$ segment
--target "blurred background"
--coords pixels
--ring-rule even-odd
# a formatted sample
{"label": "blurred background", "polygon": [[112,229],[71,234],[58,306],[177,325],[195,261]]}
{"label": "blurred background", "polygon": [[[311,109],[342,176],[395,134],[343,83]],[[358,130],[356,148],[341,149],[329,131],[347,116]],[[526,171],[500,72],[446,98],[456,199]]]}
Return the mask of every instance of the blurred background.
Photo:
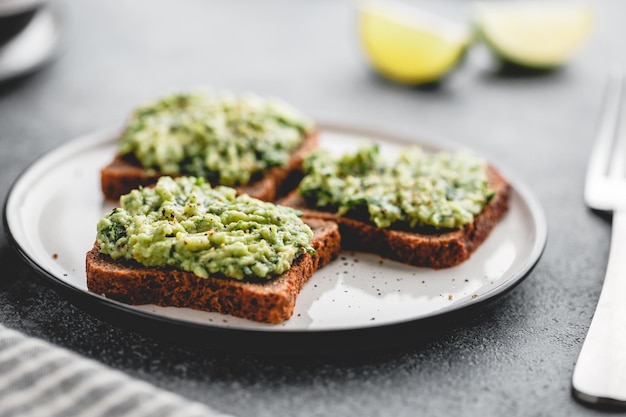
{"label": "blurred background", "polygon": [[[64,143],[95,130],[121,126],[135,104],[178,89],[207,84],[217,90],[281,97],[320,122],[362,127],[415,138],[443,138],[471,147],[529,186],[543,204],[549,226],[549,241],[543,256],[531,276],[496,308],[422,346],[338,362],[322,360],[308,364],[234,355],[214,355],[184,346],[168,345],[112,326],[89,315],[49,289],[26,265],[18,262],[3,233],[0,237],[0,265],[9,265],[0,280],[0,321],[10,327],[41,337],[162,387],[239,415],[279,415],[288,409],[295,415],[413,415],[416,409],[427,415],[592,415],[570,398],[570,376],[597,301],[609,246],[610,223],[587,210],[582,199],[582,185],[609,69],[625,60],[626,2],[615,0],[590,1],[594,24],[581,48],[562,67],[549,71],[503,71],[494,54],[481,43],[473,44],[440,83],[415,86],[393,81],[373,70],[358,29],[357,2],[345,0],[177,0],[107,0],[50,0],[40,5],[21,37],[44,15],[36,40],[40,57],[20,71],[2,73],[17,38],[9,37],[0,50],[0,149],[0,195],[4,197],[20,172],[39,156]],[[457,0],[406,0],[408,4],[462,26],[472,22],[474,2]]]}

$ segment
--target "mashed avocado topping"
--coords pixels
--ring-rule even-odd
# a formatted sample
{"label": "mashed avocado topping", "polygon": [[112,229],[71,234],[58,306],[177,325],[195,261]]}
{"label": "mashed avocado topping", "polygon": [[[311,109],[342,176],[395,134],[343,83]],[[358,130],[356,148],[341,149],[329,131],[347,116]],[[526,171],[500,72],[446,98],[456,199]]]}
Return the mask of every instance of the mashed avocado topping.
{"label": "mashed avocado topping", "polygon": [[453,229],[471,223],[495,194],[489,187],[485,162],[466,153],[427,153],[417,146],[408,147],[394,157],[384,158],[376,145],[363,145],[356,153],[344,155],[338,158],[331,157],[327,151],[317,151],[304,162],[305,176],[300,185],[300,194],[313,206],[353,217],[363,217],[382,228],[391,227],[404,229],[422,227],[432,227],[436,229]]}
{"label": "mashed avocado topping", "polygon": [[300,144],[305,136],[312,128],[312,123],[287,104],[273,99],[265,99],[252,95],[239,98],[231,96],[215,96],[202,91],[167,96],[157,101],[138,107],[132,115],[122,136],[119,147],[119,155],[133,155],[144,168],[158,171],[164,174],[199,176],[223,185],[246,185],[256,174],[261,175],[274,166],[286,166],[291,154]]}
{"label": "mashed avocado topping", "polygon": [[146,266],[169,267],[192,272],[201,277],[218,275],[241,280],[251,278],[269,279],[288,270],[296,259],[306,252],[314,253],[311,243],[313,232],[300,218],[300,213],[293,209],[264,202],[245,195],[237,196],[234,189],[227,187],[212,187],[202,179],[191,177],[161,177],[154,188],[141,188],[121,197],[121,207],[116,208],[99,221],[97,239],[102,253],[110,255],[114,259],[134,260]]}

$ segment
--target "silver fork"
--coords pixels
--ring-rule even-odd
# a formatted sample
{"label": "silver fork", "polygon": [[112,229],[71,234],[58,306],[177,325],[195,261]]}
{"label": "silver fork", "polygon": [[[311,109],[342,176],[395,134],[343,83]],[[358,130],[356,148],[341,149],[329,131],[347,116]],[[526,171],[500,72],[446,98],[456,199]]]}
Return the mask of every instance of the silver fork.
{"label": "silver fork", "polygon": [[587,205],[594,209],[613,212],[610,252],[603,285],[594,316],[577,361],[572,380],[572,390],[575,397],[582,402],[600,405],[626,407],[626,116],[624,102],[624,76],[615,74],[610,77],[607,89],[603,117],[600,122],[595,145],[591,154],[586,177],[584,196]]}

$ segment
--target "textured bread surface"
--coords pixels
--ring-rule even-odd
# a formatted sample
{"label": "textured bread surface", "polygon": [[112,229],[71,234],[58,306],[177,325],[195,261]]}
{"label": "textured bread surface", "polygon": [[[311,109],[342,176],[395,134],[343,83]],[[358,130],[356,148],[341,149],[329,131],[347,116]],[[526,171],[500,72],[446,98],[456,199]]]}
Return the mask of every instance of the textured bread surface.
{"label": "textured bread surface", "polygon": [[[239,194],[246,194],[265,201],[275,201],[277,197],[285,194],[297,185],[303,160],[307,155],[317,147],[319,133],[315,130],[305,137],[300,145],[294,152],[285,167],[273,167],[262,177],[246,185],[235,187]],[[135,160],[130,157],[124,157],[117,155],[108,165],[101,169],[101,188],[106,199],[117,200],[121,196],[140,186],[148,186],[154,184],[163,173],[156,172],[150,172],[146,170]]]}
{"label": "textured bread surface", "polygon": [[87,253],[86,264],[87,284],[89,291],[129,304],[153,304],[164,306],[184,307],[232,315],[260,322],[276,324],[289,319],[293,313],[297,296],[308,279],[320,268],[328,263],[337,256],[341,248],[337,223],[314,219],[307,220],[314,233],[312,245],[316,252],[315,254],[304,253],[287,272],[273,279],[253,282],[241,281],[219,277],[202,278],[192,273],[168,268],[149,268],[132,261],[114,260],[107,255],[100,253],[98,243]]}
{"label": "textured bread surface", "polygon": [[491,231],[507,212],[511,190],[510,183],[492,166],[488,166],[488,175],[490,186],[496,191],[496,195],[479,215],[475,216],[474,222],[458,229],[438,233],[398,230],[387,228],[380,228],[371,223],[344,216],[338,216],[333,213],[307,207],[307,202],[294,190],[279,203],[302,210],[305,219],[320,219],[337,222],[339,225],[343,249],[374,253],[386,258],[416,266],[436,268],[444,268],[457,265],[466,260],[487,237]]}

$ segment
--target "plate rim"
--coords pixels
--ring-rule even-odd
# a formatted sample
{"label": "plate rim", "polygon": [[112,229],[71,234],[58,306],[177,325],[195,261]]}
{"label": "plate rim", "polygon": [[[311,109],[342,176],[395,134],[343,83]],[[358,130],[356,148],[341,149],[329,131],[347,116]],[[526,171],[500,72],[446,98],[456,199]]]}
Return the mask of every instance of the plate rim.
{"label": "plate rim", "polygon": [[[261,345],[242,349],[239,341],[256,340],[271,344],[280,339],[288,342],[299,341],[300,353],[309,353],[312,347],[315,353],[353,352],[398,343],[388,340],[366,346],[359,346],[361,340],[369,334],[381,333],[388,334],[400,333],[409,328],[431,329],[432,325],[458,315],[466,311],[479,309],[509,292],[523,281],[538,263],[546,247],[548,236],[547,221],[540,201],[530,189],[507,170],[503,171],[512,187],[512,192],[520,197],[533,221],[535,236],[531,249],[521,263],[506,281],[474,299],[467,299],[417,317],[398,320],[388,323],[332,329],[279,329],[270,327],[261,329],[221,326],[211,323],[200,323],[152,313],[81,289],[65,281],[46,269],[19,243],[9,225],[7,211],[16,189],[24,178],[39,164],[74,147],[73,153],[90,146],[107,143],[118,129],[108,128],[93,131],[70,140],[38,156],[17,175],[10,187],[3,205],[3,226],[9,243],[22,259],[69,301],[78,306],[87,313],[115,325],[148,334],[156,338],[169,340],[171,335],[161,335],[162,325],[177,335],[172,340],[207,347],[207,342],[213,342],[213,334],[230,338],[220,345],[229,349],[265,351],[275,353],[273,347]],[[414,144],[435,149],[467,149],[479,155],[467,146],[440,138],[424,137],[418,133],[413,138],[368,127],[354,127],[346,124],[328,123],[317,123],[319,130],[343,133],[381,139],[404,145]],[[340,347],[320,348],[320,341],[340,339],[345,343]],[[136,323],[124,320],[130,317],[136,319]],[[488,162],[501,169],[493,160]],[[201,333],[204,337],[198,338],[196,332]],[[219,345],[213,347],[222,350]]]}

